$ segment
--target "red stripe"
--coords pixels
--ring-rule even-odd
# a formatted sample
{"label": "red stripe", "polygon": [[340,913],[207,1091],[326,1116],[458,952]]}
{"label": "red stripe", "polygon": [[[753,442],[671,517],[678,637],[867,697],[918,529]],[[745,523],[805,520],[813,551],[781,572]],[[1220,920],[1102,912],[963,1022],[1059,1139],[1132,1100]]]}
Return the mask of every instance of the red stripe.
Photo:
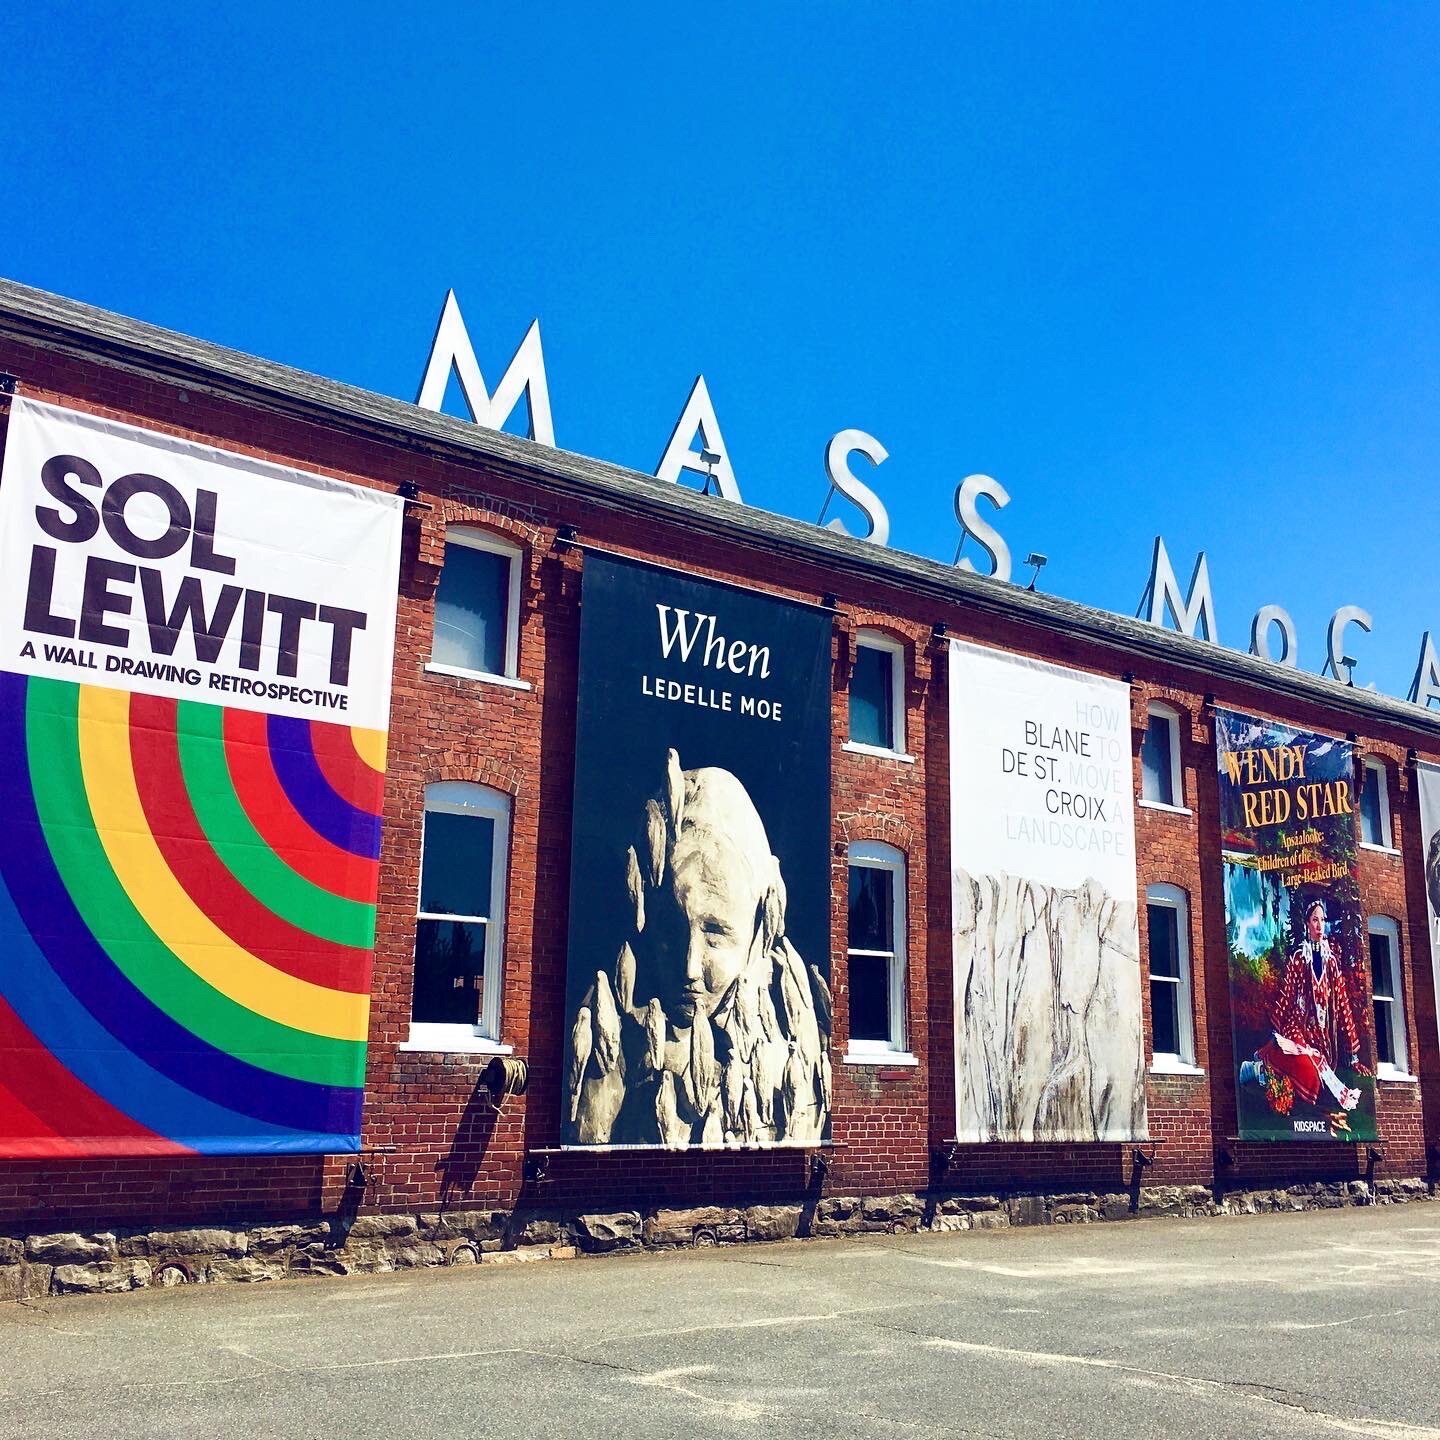
{"label": "red stripe", "polygon": [[267,964],[303,980],[326,987],[357,992],[368,991],[369,952],[338,944],[299,928],[270,911],[234,877],[203,832],[190,802],[179,756],[176,701],[137,693],[131,698],[131,755],[142,805],[154,839],[176,879],[200,909],[237,944]]}
{"label": "red stripe", "polygon": [[[32,1122],[18,1134],[0,1134],[0,1153],[12,1158],[67,1156],[83,1153],[111,1155],[188,1154],[195,1152],[161,1136],[126,1116],[84,1085],[36,1039],[5,1000],[0,997],[0,1085],[18,1102],[14,1111],[0,1106],[5,1122],[24,1126],[27,1115]],[[45,1128],[37,1131],[35,1121]]]}
{"label": "red stripe", "polygon": [[383,803],[384,775],[374,770],[361,758],[353,743],[353,734],[350,727],[322,722],[310,722],[310,737],[312,749],[322,774],[333,790],[355,808],[373,815],[381,815]]}
{"label": "red stripe", "polygon": [[293,871],[331,893],[367,904],[376,903],[379,869],[375,862],[342,850],[314,831],[292,806],[275,773],[268,746],[265,714],[228,708],[224,717],[225,747],[229,771],[242,807],[263,839]]}
{"label": "red stripe", "polygon": [[84,1153],[81,1149],[59,1135],[19,1101],[8,1087],[0,1084],[0,1152],[11,1158],[30,1158],[37,1154],[60,1156],[76,1156]]}

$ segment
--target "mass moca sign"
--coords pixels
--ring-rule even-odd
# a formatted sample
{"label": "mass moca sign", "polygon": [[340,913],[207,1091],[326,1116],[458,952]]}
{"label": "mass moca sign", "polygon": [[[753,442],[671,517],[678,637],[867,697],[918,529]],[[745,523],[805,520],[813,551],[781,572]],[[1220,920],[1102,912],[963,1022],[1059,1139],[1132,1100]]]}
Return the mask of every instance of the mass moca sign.
{"label": "mass moca sign", "polygon": [[[493,393],[485,382],[453,290],[446,295],[417,399],[419,407],[439,412],[453,372],[473,420],[486,428],[501,430],[523,397],[528,405],[528,438],[553,447],[556,443],[538,319],[532,322]],[[696,378],[653,474],[676,484],[685,472],[704,477],[706,491],[713,483],[722,497],[740,504],[744,500],[703,374]],[[992,520],[1011,501],[1007,488],[990,475],[970,474],[957,484],[952,501],[961,536],[954,563],[959,569],[1011,583],[1013,563],[1010,547]],[[1157,536],[1138,615],[1151,623],[1218,644],[1214,605],[1205,553],[1198,555],[1188,588],[1181,589],[1162,539]],[[862,514],[866,528],[859,538],[881,546],[889,544],[889,516],[877,492],[854,474],[850,460],[858,454],[878,468],[889,456],[879,439],[859,428],[837,431],[825,448],[825,468],[828,485],[818,524],[845,535],[853,533],[840,518],[824,519],[837,492]],[[1298,635],[1290,614],[1279,605],[1263,605],[1252,618],[1249,653],[1291,668],[1298,668]],[[1350,627],[1368,633],[1374,628],[1370,614],[1359,606],[1345,605],[1334,611],[1327,628],[1327,656],[1322,670],[1340,683],[1353,684],[1353,659],[1345,653]],[[1426,708],[1440,700],[1440,661],[1431,632],[1424,632],[1408,700]],[[982,572],[962,550],[971,537],[985,553],[990,569]]]}

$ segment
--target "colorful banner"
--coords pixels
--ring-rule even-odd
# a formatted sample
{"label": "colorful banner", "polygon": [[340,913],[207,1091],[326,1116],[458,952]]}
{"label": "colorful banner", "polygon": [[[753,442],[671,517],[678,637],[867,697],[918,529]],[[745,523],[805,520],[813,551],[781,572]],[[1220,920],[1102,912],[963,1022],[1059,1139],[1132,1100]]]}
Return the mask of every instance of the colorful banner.
{"label": "colorful banner", "polygon": [[1440,766],[1418,760],[1415,767],[1418,787],[1422,845],[1430,938],[1433,983],[1436,997],[1436,1014],[1440,1017]]}
{"label": "colorful banner", "polygon": [[1360,907],[1356,865],[1353,746],[1345,740],[1230,711],[1217,710],[1215,720],[1231,1004],[1235,1050],[1238,1136],[1247,1140],[1375,1140],[1374,1046],[1365,920]]}
{"label": "colorful banner", "polygon": [[818,609],[597,552],[584,558],[562,1126],[567,1146],[637,1145],[679,1149],[817,1143],[829,1137],[831,1100],[830,890],[831,615]]}
{"label": "colorful banner", "polygon": [[1129,687],[1116,680],[952,640],[949,675],[954,993],[957,1137],[963,1141],[1117,1141],[1145,1138],[1147,1127],[1138,931]]}
{"label": "colorful banner", "polygon": [[395,497],[17,397],[11,409],[0,488],[0,902],[0,1158],[354,1151],[359,1146],[400,536],[400,504]]}

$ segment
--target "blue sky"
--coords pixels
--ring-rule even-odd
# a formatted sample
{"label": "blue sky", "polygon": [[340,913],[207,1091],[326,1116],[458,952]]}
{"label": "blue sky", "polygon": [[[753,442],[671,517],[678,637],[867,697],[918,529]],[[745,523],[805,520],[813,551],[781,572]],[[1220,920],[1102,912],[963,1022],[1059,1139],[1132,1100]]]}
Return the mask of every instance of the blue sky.
{"label": "blue sky", "polygon": [[813,521],[825,497],[824,443],[850,425],[873,432],[892,457],[871,479],[889,507],[895,546],[950,560],[955,483],[975,470],[996,476],[1013,497],[999,524],[1016,555],[1046,552],[1045,589],[1133,614],[1159,532],[1184,580],[1198,548],[1209,552],[1222,643],[1243,649],[1258,605],[1284,604],[1298,622],[1302,666],[1320,669],[1328,614],[1345,602],[1372,610],[1375,634],[1351,637],[1358,681],[1406,692],[1425,628],[1440,629],[1430,556],[1440,508],[1440,113],[1435,101],[1440,8],[1363,5],[823,5],[454,7],[254,3],[241,7],[55,4],[2,10],[0,274],[403,399],[413,399],[445,290],[454,287],[492,385],[533,317],[540,318],[559,444],[652,472],[697,372],[705,373],[746,502]]}

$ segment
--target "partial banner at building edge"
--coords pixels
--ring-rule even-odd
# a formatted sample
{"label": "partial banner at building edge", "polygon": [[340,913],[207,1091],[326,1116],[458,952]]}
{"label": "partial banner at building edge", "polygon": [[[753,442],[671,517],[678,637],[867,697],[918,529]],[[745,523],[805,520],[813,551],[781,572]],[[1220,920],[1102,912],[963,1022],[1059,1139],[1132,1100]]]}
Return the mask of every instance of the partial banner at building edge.
{"label": "partial banner at building edge", "polygon": [[[1440,766],[1418,760],[1415,766],[1419,798],[1423,863],[1432,967],[1432,977],[1436,999],[1436,1015],[1440,1018]],[[1428,1038],[1440,1041],[1438,1035]]]}
{"label": "partial banner at building edge", "polygon": [[569,1147],[630,1146],[693,1150],[821,1143],[829,1139],[831,1106],[830,882],[831,616],[818,608],[593,551],[584,563],[561,1133]]}
{"label": "partial banner at building edge", "polygon": [[11,409],[0,496],[0,857],[0,1157],[62,1159],[111,1156],[347,1152],[359,1147],[402,510],[394,497],[22,397]]}
{"label": "partial banner at building edge", "polygon": [[1235,1050],[1237,1125],[1241,1139],[1370,1141],[1376,1138],[1375,1049],[1365,921],[1358,886],[1354,805],[1354,747],[1348,740],[1221,708],[1215,718],[1230,997]]}

